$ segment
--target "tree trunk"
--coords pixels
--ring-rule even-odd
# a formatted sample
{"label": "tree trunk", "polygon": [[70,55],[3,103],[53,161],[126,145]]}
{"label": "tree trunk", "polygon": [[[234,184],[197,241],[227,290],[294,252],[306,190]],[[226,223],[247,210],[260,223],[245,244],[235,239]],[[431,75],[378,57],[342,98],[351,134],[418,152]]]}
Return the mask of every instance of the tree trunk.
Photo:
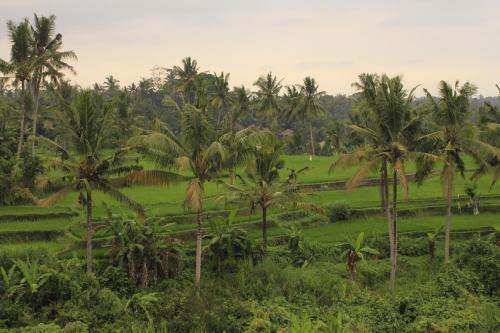
{"label": "tree trunk", "polygon": [[390,286],[393,291],[395,287],[396,274],[397,266],[397,190],[398,182],[397,175],[397,171],[394,167],[393,172],[393,195],[392,218],[392,226],[391,224],[392,235],[391,244],[392,242],[391,251],[391,257],[390,255],[391,263]]}
{"label": "tree trunk", "polygon": [[[390,247],[390,255],[392,259],[392,255],[394,252],[393,235],[392,220],[392,216],[390,208],[390,204],[388,199],[389,197],[389,182],[388,177],[385,177],[384,181],[385,183],[384,187],[385,197],[386,198],[385,203],[385,211],[387,216],[388,226],[388,231]],[[391,289],[393,289],[395,284],[395,274],[393,277],[392,270],[392,266],[391,264],[390,286]]]}
{"label": "tree trunk", "polygon": [[434,259],[435,255],[435,241],[433,240],[429,240],[428,243],[428,247],[429,255],[431,259]]}
{"label": "tree trunk", "polygon": [[450,233],[452,218],[452,179],[448,178],[447,181],[447,214],[445,232],[445,244],[444,263],[448,263],[449,259],[450,249]]}
{"label": "tree trunk", "polygon": [[312,126],[312,122],[313,121],[309,120],[309,129],[310,135],[311,153],[310,159],[312,162],[312,160],[315,155],[314,141],[313,137]]}
{"label": "tree trunk", "polygon": [[263,242],[262,246],[263,254],[266,255],[267,253],[267,207],[263,206],[262,209],[262,234]]}
{"label": "tree trunk", "polygon": [[203,212],[201,208],[197,211],[197,229],[196,248],[196,252],[195,275],[195,283],[198,287],[199,286],[201,278],[201,272],[202,250],[202,246],[203,230],[202,226],[203,220]]}
{"label": "tree trunk", "polygon": [[358,259],[357,255],[355,251],[351,251],[348,256],[347,263],[348,268],[350,275],[350,281],[353,282],[357,279],[356,278],[357,272],[356,267]]}
{"label": "tree trunk", "polygon": [[86,270],[88,274],[92,273],[92,249],[93,227],[93,223],[92,219],[93,209],[92,195],[91,190],[87,190],[86,196],[87,202],[86,201],[87,215],[87,228],[86,251]]}
{"label": "tree trunk", "polygon": [[386,206],[387,197],[386,197],[387,177],[387,162],[384,160],[381,167],[380,172],[380,190],[381,210],[385,211],[387,207]]}
{"label": "tree trunk", "polygon": [[16,158],[19,162],[20,156],[21,158],[22,149],[24,141],[25,130],[26,112],[26,103],[25,98],[26,100],[25,91],[25,82],[23,81],[21,85],[21,111],[20,128],[18,145],[17,150]]}
{"label": "tree trunk", "polygon": [[37,133],[37,121],[38,117],[39,101],[39,91],[40,89],[39,84],[33,88],[32,96],[33,98],[33,111],[32,130],[32,134],[33,138],[32,143],[32,154],[34,157],[35,153],[35,140]]}

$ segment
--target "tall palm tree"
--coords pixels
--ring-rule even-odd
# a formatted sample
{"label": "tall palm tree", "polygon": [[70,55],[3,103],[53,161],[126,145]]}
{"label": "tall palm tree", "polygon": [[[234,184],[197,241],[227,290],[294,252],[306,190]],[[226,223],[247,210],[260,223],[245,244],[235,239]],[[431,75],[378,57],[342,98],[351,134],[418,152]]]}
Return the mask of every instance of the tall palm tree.
{"label": "tall palm tree", "polygon": [[[243,85],[239,87],[234,87],[232,93],[233,104],[232,119],[235,123],[239,118],[243,120],[248,119],[250,110],[250,104],[251,102],[250,97],[250,93]],[[234,128],[234,123],[233,125]]]}
{"label": "tall palm tree", "polygon": [[271,132],[264,130],[259,131],[254,127],[248,127],[239,131],[231,131],[224,134],[219,138],[219,140],[225,148],[225,153],[224,168],[229,171],[229,180],[230,184],[234,184],[236,177],[236,168],[242,166],[254,157],[255,147],[261,144],[262,141],[269,140],[269,137],[273,135]]}
{"label": "tall palm tree", "polygon": [[176,66],[170,71],[178,82],[178,88],[182,93],[184,98],[184,102],[188,104],[193,104],[194,102],[196,88],[195,87],[195,81],[199,73],[199,68],[196,60],[189,57],[185,57],[187,58],[182,59],[182,67]]}
{"label": "tall palm tree", "polygon": [[295,107],[291,110],[290,117],[295,118],[300,118],[307,124],[309,128],[311,151],[310,156],[310,160],[312,160],[315,154],[314,141],[312,127],[312,119],[321,113],[325,111],[319,102],[319,98],[326,93],[323,91],[318,91],[319,87],[314,78],[306,77],[300,87],[300,93],[296,100]]}
{"label": "tall palm tree", "polygon": [[[351,125],[350,127],[365,139],[367,145],[345,154],[341,154],[337,160],[331,165],[330,172],[338,166],[350,167],[359,166],[352,178],[347,183],[347,188],[352,189],[358,186],[363,178],[376,169],[381,170],[381,177],[383,193],[385,200],[390,246],[391,267],[390,284],[392,290],[395,286],[397,263],[397,193],[399,181],[407,196],[408,190],[408,182],[405,169],[405,163],[410,159],[420,157],[426,159],[433,159],[434,155],[414,152],[414,138],[419,129],[421,118],[411,113],[411,104],[415,87],[409,93],[403,86],[401,77],[397,76],[390,79],[387,75],[360,74],[359,82],[354,85],[361,93],[371,112],[371,122],[366,122],[366,126]],[[388,169],[389,165],[392,170],[393,195],[392,204],[392,215],[390,210],[389,197],[389,176]]]}
{"label": "tall palm tree", "polygon": [[[62,159],[51,161],[54,166],[64,170],[65,178],[69,179],[68,184],[60,190],[47,198],[40,200],[39,204],[43,206],[51,206],[64,196],[75,191],[80,192],[80,199],[86,208],[87,231],[86,244],[86,269],[88,273],[92,272],[93,207],[93,191],[100,191],[137,212],[142,217],[144,213],[142,206],[119,191],[115,185],[138,178],[140,170],[137,166],[130,166],[124,165],[123,151],[119,151],[107,158],[103,158],[102,146],[108,135],[110,126],[110,105],[105,103],[101,96],[91,91],[81,91],[75,98],[71,105],[66,104],[61,115],[60,123],[71,136],[73,150],[67,150],[53,141],[45,138],[39,138],[56,148],[62,154]],[[111,180],[110,175],[125,175],[121,178]]]}
{"label": "tall palm tree", "polygon": [[276,116],[280,109],[278,104],[279,94],[282,88],[281,81],[283,80],[279,80],[270,72],[265,76],[261,76],[254,84],[259,90],[255,92],[257,105],[257,112],[262,116],[268,118],[272,121],[271,127],[275,127],[277,124],[276,120]]}
{"label": "tall palm tree", "polygon": [[456,173],[460,173],[464,178],[465,166],[463,159],[464,154],[471,156],[478,162],[500,156],[495,148],[479,139],[479,133],[470,120],[469,98],[474,95],[477,90],[475,86],[468,82],[462,85],[456,80],[454,87],[442,80],[439,85],[439,96],[436,100],[428,91],[424,90],[433,108],[433,119],[436,127],[434,131],[422,138],[436,154],[439,154],[444,162],[441,174],[441,179],[447,204],[445,235],[445,262],[449,262],[450,250],[450,232],[452,220],[452,199]]}
{"label": "tall palm tree", "polygon": [[[33,23],[31,26],[33,47],[32,47],[34,63],[33,75],[30,86],[33,102],[32,134],[35,138],[37,134],[37,123],[39,107],[40,91],[41,87],[48,79],[57,84],[64,75],[64,71],[68,71],[75,73],[74,68],[66,61],[78,59],[73,51],[62,51],[63,44],[62,37],[60,33],[55,34],[55,23],[56,17],[52,15],[48,17],[43,16],[39,17],[35,13]],[[33,139],[32,144],[32,153],[35,154],[35,142]]]}
{"label": "tall palm tree", "polygon": [[279,171],[284,168],[285,162],[280,157],[282,146],[274,136],[270,136],[255,148],[254,157],[254,162],[247,169],[245,178],[240,177],[241,185],[237,185],[225,184],[229,191],[223,197],[230,202],[244,202],[248,204],[251,212],[255,211],[257,207],[261,209],[262,225],[262,251],[266,255],[268,242],[267,233],[267,217],[268,209],[272,207],[283,207],[301,203],[300,194],[294,181],[289,179],[284,180],[280,180]]}
{"label": "tall palm tree", "polygon": [[[189,170],[192,175],[187,187],[184,200],[184,207],[197,213],[196,259],[195,276],[195,283],[199,284],[201,277],[201,264],[203,229],[203,216],[204,188],[205,182],[209,181],[221,170],[225,156],[225,152],[222,144],[214,139],[214,131],[205,113],[189,104],[185,104],[182,118],[182,141],[175,137],[173,133],[165,129],[161,132],[155,131],[134,137],[130,140],[130,145],[141,149],[145,156],[151,158],[160,166],[168,169],[175,168],[181,168]],[[172,173],[173,177],[177,176],[177,180],[185,179],[185,177]]]}
{"label": "tall palm tree", "polygon": [[224,74],[222,71],[219,76],[214,72],[213,90],[214,88],[213,96],[211,102],[212,107],[216,109],[217,115],[217,119],[216,124],[218,128],[220,125],[221,118],[225,118],[227,121],[230,133],[233,131],[232,125],[233,127],[233,110],[229,107],[232,101],[232,97],[230,93],[229,84],[229,73]]}
{"label": "tall palm tree", "polygon": [[112,75],[108,75],[103,83],[103,86],[108,92],[113,93],[119,90],[120,89],[120,85],[118,84],[121,82]]}
{"label": "tall palm tree", "polygon": [[129,91],[123,90],[125,91],[119,91],[113,100],[116,112],[115,113],[115,122],[119,130],[119,142],[124,146],[130,137],[131,135],[134,120],[132,108],[131,109],[132,98]]}
{"label": "tall palm tree", "polygon": [[11,47],[10,54],[10,61],[0,60],[0,71],[6,75],[11,80],[13,85],[21,89],[20,95],[21,109],[19,137],[16,156],[19,161],[21,155],[25,138],[27,112],[29,107],[29,91],[28,87],[31,79],[34,67],[32,47],[33,47],[33,36],[30,27],[29,21],[26,19],[17,24],[12,21],[8,21],[7,25]]}

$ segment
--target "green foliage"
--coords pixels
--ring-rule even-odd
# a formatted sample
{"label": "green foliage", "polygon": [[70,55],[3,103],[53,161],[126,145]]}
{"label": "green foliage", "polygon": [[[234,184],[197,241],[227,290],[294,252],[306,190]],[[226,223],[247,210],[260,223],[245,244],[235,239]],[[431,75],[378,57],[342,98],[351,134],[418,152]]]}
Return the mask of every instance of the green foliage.
{"label": "green foliage", "polygon": [[348,219],[351,213],[351,209],[349,204],[347,202],[343,201],[336,201],[336,202],[330,205],[326,206],[325,211],[326,209],[326,213],[329,218],[331,222],[343,221]]}
{"label": "green foliage", "polygon": [[472,240],[468,241],[463,249],[461,254],[457,259],[457,263],[459,267],[467,269],[476,274],[483,285],[486,293],[490,295],[499,295],[500,291],[500,249],[490,241],[480,239],[479,237],[474,237]]}
{"label": "green foliage", "polygon": [[440,273],[436,277],[436,283],[438,292],[443,296],[458,297],[466,297],[470,295],[480,295],[483,291],[483,287],[479,279],[475,274],[465,271],[459,270],[455,265],[450,264],[444,266]]}

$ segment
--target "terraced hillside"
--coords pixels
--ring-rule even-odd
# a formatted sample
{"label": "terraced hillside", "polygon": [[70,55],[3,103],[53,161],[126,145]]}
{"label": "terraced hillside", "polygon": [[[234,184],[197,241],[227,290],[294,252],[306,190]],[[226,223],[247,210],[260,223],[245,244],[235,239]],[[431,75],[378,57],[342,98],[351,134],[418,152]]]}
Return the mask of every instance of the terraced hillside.
{"label": "terraced hillside", "polygon": [[[371,175],[364,186],[349,192],[344,189],[345,181],[353,174],[354,170],[336,170],[332,173],[327,172],[333,160],[331,157],[318,157],[311,161],[305,156],[286,156],[287,171],[307,167],[309,169],[297,180],[309,195],[309,200],[322,208],[337,202],[345,202],[351,211],[351,220],[328,225],[328,217],[314,212],[297,212],[292,214],[274,209],[270,213],[270,236],[277,238],[287,233],[287,224],[299,223],[305,227],[305,237],[324,242],[340,241],[361,231],[366,231],[375,234],[385,234],[387,228],[384,218],[380,215],[379,190],[375,173]],[[0,247],[18,248],[32,245],[43,246],[52,251],[58,251],[64,248],[68,239],[83,240],[84,234],[81,212],[74,193],[66,197],[54,207],[22,206],[0,208]],[[195,217],[191,212],[185,211],[182,205],[186,182],[167,186],[136,186],[123,189],[123,192],[144,205],[148,216],[161,217],[164,224],[169,224],[168,230],[177,237],[189,242],[194,235]],[[435,175],[427,180],[421,185],[411,183],[408,198],[402,198],[399,203],[401,210],[400,232],[421,231],[431,230],[444,222],[444,204],[439,176]],[[467,179],[460,179],[456,186],[457,195],[454,201],[454,212],[460,215],[455,218],[453,229],[457,231],[500,227],[500,189],[497,187],[490,190],[490,181],[486,176],[478,181],[478,191],[480,195],[481,215],[473,216],[467,208],[469,198],[463,193]],[[260,218],[259,211],[252,214],[244,207],[229,207],[224,205],[221,195],[224,191],[224,186],[211,182],[206,185],[206,229],[212,223],[222,223],[227,217],[229,210],[234,209],[240,210],[234,223],[240,223],[250,230],[251,234],[258,238]],[[117,203],[100,193],[96,193],[94,200],[96,204],[95,211],[98,222],[104,218],[108,209],[115,214],[132,214],[119,207]],[[98,229],[95,241],[97,247],[102,246],[106,234]],[[144,162],[145,168],[154,168],[150,163]]]}

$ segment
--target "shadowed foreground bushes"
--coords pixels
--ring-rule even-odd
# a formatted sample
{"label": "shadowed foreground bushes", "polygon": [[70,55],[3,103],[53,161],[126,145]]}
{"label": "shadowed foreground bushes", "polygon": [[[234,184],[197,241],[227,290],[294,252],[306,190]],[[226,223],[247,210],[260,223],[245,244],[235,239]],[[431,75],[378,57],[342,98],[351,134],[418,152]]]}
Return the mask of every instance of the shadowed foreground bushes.
{"label": "shadowed foreground bushes", "polygon": [[500,271],[498,264],[499,249],[493,242],[477,238],[463,243],[457,249],[456,262],[445,266],[425,255],[414,257],[400,256],[400,274],[395,295],[387,292],[387,278],[390,267],[386,259],[367,260],[358,265],[358,282],[348,282],[345,264],[337,252],[311,244],[301,247],[310,254],[307,263],[299,267],[294,266],[294,256],[286,245],[272,247],[267,259],[257,263],[249,259],[236,262],[229,273],[206,269],[203,282],[198,292],[192,282],[193,271],[184,268],[175,278],[161,280],[155,285],[145,289],[138,286],[120,266],[114,266],[105,261],[100,262],[94,275],[85,275],[83,262],[78,259],[59,260],[45,253],[35,251],[0,254],[2,273],[0,284],[0,332],[206,332],[399,332],[417,333],[432,332],[498,332],[498,278]]}

